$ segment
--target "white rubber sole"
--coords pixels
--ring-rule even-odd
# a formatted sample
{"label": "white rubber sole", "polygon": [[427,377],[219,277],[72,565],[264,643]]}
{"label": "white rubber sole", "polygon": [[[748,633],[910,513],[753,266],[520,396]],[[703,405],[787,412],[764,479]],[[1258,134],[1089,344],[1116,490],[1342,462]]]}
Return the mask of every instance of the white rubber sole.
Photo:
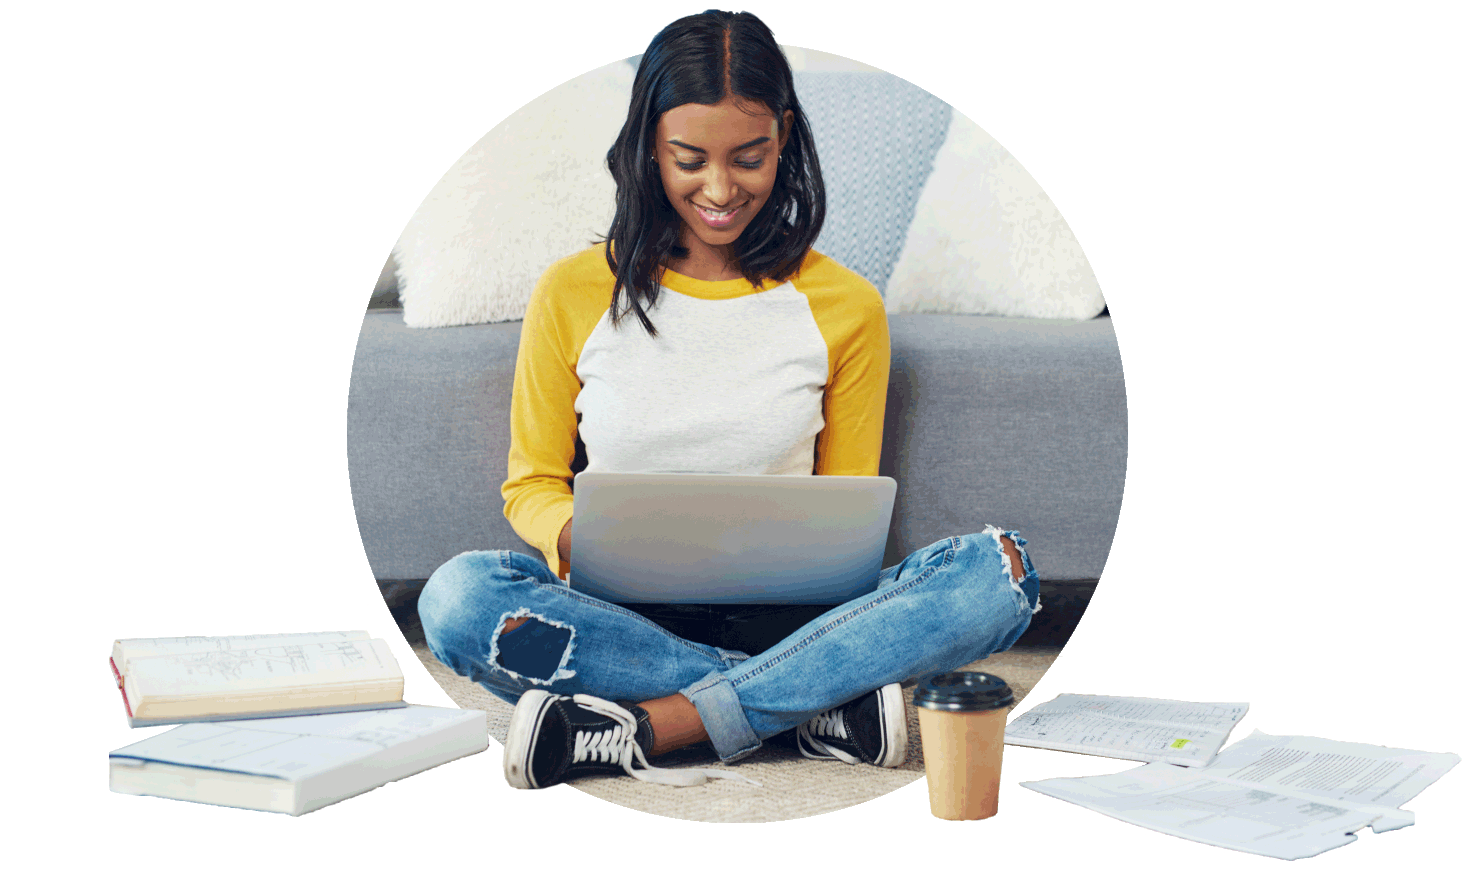
{"label": "white rubber sole", "polygon": [[535,741],[535,731],[547,710],[557,698],[555,694],[539,690],[528,690],[520,698],[511,717],[510,726],[504,748],[504,772],[507,783],[518,789],[538,789],[539,785],[534,780],[529,769]]}
{"label": "white rubber sole", "polygon": [[880,758],[874,765],[886,768],[893,768],[903,764],[907,758],[909,750],[908,724],[906,718],[904,698],[901,684],[895,683],[881,688],[879,694],[882,700],[880,710],[880,734],[884,743]]}

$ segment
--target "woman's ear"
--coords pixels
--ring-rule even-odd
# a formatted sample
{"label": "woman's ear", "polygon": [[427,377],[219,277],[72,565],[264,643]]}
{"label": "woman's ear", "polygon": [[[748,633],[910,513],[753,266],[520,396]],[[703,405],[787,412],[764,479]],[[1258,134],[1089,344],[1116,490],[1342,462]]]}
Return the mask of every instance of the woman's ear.
{"label": "woman's ear", "polygon": [[779,136],[779,147],[778,151],[785,148],[794,117],[793,111],[787,110],[782,115]]}

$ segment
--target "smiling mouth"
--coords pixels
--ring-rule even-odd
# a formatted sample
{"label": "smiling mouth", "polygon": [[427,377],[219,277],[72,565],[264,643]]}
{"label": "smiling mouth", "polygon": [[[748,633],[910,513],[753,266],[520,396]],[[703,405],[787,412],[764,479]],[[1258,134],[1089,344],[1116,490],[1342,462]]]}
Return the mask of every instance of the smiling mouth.
{"label": "smiling mouth", "polygon": [[726,210],[715,210],[694,204],[693,205],[700,217],[708,226],[718,229],[729,226],[734,220],[740,209],[739,206]]}

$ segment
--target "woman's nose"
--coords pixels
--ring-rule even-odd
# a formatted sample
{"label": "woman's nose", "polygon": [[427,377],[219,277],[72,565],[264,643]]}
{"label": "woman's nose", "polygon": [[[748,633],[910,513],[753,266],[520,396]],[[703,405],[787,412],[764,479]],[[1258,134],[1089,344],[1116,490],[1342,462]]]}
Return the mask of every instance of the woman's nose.
{"label": "woman's nose", "polygon": [[734,191],[734,183],[728,168],[711,164],[704,183],[704,194],[713,206],[720,207],[729,205]]}

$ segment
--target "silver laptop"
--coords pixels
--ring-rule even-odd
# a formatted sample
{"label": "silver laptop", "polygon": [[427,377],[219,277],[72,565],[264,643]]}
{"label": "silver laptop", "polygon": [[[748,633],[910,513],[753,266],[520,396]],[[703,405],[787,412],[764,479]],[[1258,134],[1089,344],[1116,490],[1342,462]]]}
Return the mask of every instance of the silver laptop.
{"label": "silver laptop", "polygon": [[890,477],[581,472],[575,476],[570,573],[571,587],[609,601],[633,603],[840,604],[875,589],[881,567],[897,484]]}

